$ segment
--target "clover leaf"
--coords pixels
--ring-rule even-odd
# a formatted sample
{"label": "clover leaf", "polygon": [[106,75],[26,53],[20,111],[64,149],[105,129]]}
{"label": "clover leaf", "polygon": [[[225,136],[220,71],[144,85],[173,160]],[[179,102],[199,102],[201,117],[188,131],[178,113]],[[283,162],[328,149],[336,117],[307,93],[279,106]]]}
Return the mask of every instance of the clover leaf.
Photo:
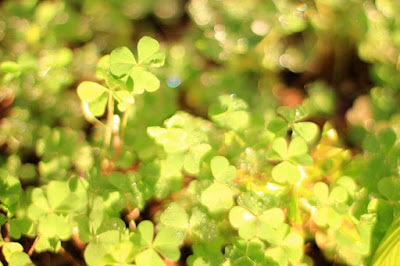
{"label": "clover leaf", "polygon": [[126,47],[118,47],[111,52],[109,60],[110,60],[110,70],[112,74],[118,77],[122,77],[128,74],[131,69],[137,64],[134,56],[130,50]]}
{"label": "clover leaf", "polygon": [[192,212],[189,222],[189,229],[188,233],[191,235],[192,239],[200,240],[199,242],[203,241],[207,243],[214,240],[218,237],[218,227],[216,221],[210,217],[210,214],[205,210],[203,208],[195,207]]}
{"label": "clover leaf", "polygon": [[87,264],[91,266],[100,266],[114,264],[123,265],[130,264],[135,257],[140,251],[140,248],[134,245],[134,244],[131,240],[131,234],[127,231],[109,230],[96,236],[87,246],[84,253],[84,257]]}
{"label": "clover leaf", "polygon": [[4,178],[2,177],[1,176],[0,183],[0,207],[7,211],[10,215],[14,215],[15,212],[19,204],[20,199],[22,196],[22,188],[20,180],[16,178],[6,174]]}
{"label": "clover leaf", "polygon": [[290,107],[282,106],[277,109],[277,113],[285,118],[288,123],[293,123],[305,118],[309,113],[307,108],[303,106],[296,106],[292,109],[288,108]]}
{"label": "clover leaf", "polygon": [[272,132],[277,136],[282,136],[286,131],[290,127],[293,131],[293,135],[294,137],[298,136],[302,138],[309,144],[313,143],[317,138],[319,134],[319,130],[318,126],[314,123],[310,122],[299,122],[306,117],[309,113],[307,108],[303,106],[297,106],[292,109],[284,106],[277,109],[277,113],[283,117],[286,121],[286,122],[276,119],[270,121],[267,127],[268,130]]}
{"label": "clover leaf", "polygon": [[322,227],[328,225],[332,227],[337,227],[340,223],[340,216],[337,212],[344,208],[348,199],[348,193],[346,189],[340,186],[334,187],[329,193],[329,188],[325,183],[321,182],[317,182],[313,187],[313,194],[309,200],[311,205],[318,207],[313,214],[313,219],[316,223],[318,225]]}
{"label": "clover leaf", "polygon": [[211,212],[217,212],[225,210],[227,210],[232,207],[233,203],[234,205],[233,198],[233,191],[227,186],[223,184],[219,183],[213,183],[213,184],[203,191],[201,195],[201,203],[207,207],[208,207]]}
{"label": "clover leaf", "polygon": [[223,95],[218,98],[219,105],[211,105],[209,109],[209,115],[212,120],[218,125],[235,131],[241,131],[245,129],[248,125],[250,120],[250,116],[247,110],[248,106],[246,102],[239,98],[234,95]]}
{"label": "clover leaf", "polygon": [[229,261],[231,265],[265,265],[265,247],[264,243],[260,240],[256,238],[247,240],[236,238],[232,241],[232,245],[225,247],[225,256]]}
{"label": "clover leaf", "polygon": [[135,261],[138,266],[145,265],[166,265],[163,261],[160,256],[161,255],[173,261],[179,260],[180,255],[179,246],[182,242],[183,238],[176,230],[170,227],[163,227],[158,233],[153,242],[154,234],[154,227],[152,221],[143,221],[138,225],[137,232],[133,239],[133,243],[138,247],[144,249],[136,256]]}
{"label": "clover leaf", "polygon": [[193,253],[187,260],[187,264],[191,266],[205,266],[222,265],[224,260],[224,257],[221,251],[221,241],[211,241],[213,242],[208,242],[205,244],[200,245],[195,243],[192,247]]}
{"label": "clover leaf", "polygon": [[267,156],[270,160],[274,160],[283,161],[274,167],[271,172],[272,176],[276,182],[283,183],[287,181],[291,184],[294,184],[300,181],[301,177],[301,171],[297,165],[301,164],[302,165],[309,166],[313,164],[313,159],[308,153],[308,148],[306,143],[303,139],[299,137],[293,138],[288,147],[287,142],[283,137],[278,137],[273,141],[272,146],[272,150],[268,151]]}
{"label": "clover leaf", "polygon": [[184,160],[184,170],[190,174],[194,175],[198,174],[201,166],[202,158],[212,149],[211,145],[205,143],[201,143],[194,146],[191,146]]}
{"label": "clover leaf", "polygon": [[229,220],[232,226],[238,229],[239,236],[245,239],[249,239],[253,237],[257,237],[261,239],[265,240],[271,243],[278,244],[282,241],[286,235],[288,228],[288,224],[284,223],[285,217],[283,211],[279,208],[272,208],[268,210],[263,211],[259,216],[246,209],[240,206],[234,206],[230,211],[229,216]]}
{"label": "clover leaf", "polygon": [[[200,170],[202,162],[205,156],[213,148],[208,143],[208,137],[202,127],[204,123],[204,120],[199,120],[188,114],[183,112],[177,112],[176,114],[164,122],[165,128],[155,126],[146,128],[148,135],[156,140],[157,143],[163,145],[165,151],[172,156],[178,156],[178,153],[183,154],[183,167],[186,172],[192,175],[197,175]],[[175,168],[174,172],[178,171],[182,168],[182,164],[179,168]],[[196,128],[197,124],[200,128]]]}
{"label": "clover leaf", "polygon": [[300,122],[298,123],[292,124],[293,132],[303,138],[307,143],[311,143],[314,142],[317,137],[319,133],[319,129],[317,125],[315,123],[309,122]]}
{"label": "clover leaf", "polygon": [[265,255],[271,260],[281,265],[288,265],[288,261],[297,262],[301,262],[303,255],[303,238],[300,234],[293,230],[287,234],[285,238],[279,246],[275,246],[271,247],[266,250]]}
{"label": "clover leaf", "polygon": [[89,110],[93,116],[102,116],[105,111],[108,99],[108,89],[101,85],[97,83],[89,81],[84,81],[78,86],[77,91],[79,97],[82,101],[88,105]]}
{"label": "clover leaf", "polygon": [[160,82],[157,77],[147,69],[151,67],[159,67],[163,65],[165,60],[165,54],[159,51],[159,43],[155,40],[149,37],[144,37],[139,40],[138,47],[138,62],[135,58],[131,51],[126,47],[119,47],[112,51],[110,55],[110,72],[118,78],[121,78],[128,76],[126,82],[127,88],[135,93],[140,94],[145,91],[152,92],[157,90],[160,86]]}
{"label": "clover leaf", "polygon": [[164,63],[165,57],[164,53],[160,52],[159,51],[159,44],[156,40],[146,36],[142,38],[141,38],[138,43],[138,59],[139,57],[138,63],[145,66],[150,67],[158,67],[163,65]]}
{"label": "clover leaf", "polygon": [[301,173],[298,167],[291,163],[286,161],[283,161],[277,165],[273,168],[271,173],[274,180],[279,183],[283,183],[287,180],[290,184],[294,184],[300,181],[301,177]]}
{"label": "clover leaf", "polygon": [[210,163],[212,173],[216,180],[220,181],[221,182],[230,182],[236,175],[236,170],[235,166],[231,165],[229,165],[229,162],[225,157],[221,156],[217,156],[213,157]]}
{"label": "clover leaf", "polygon": [[398,177],[386,177],[381,179],[378,183],[378,189],[380,193],[389,199],[395,202],[400,200],[400,194],[399,196],[400,186],[400,178]]}
{"label": "clover leaf", "polygon": [[160,217],[160,221],[162,225],[169,227],[175,228],[176,230],[180,230],[184,232],[186,232],[186,231],[188,227],[188,216],[183,207],[179,205],[176,203],[172,203],[170,206],[163,211]]}

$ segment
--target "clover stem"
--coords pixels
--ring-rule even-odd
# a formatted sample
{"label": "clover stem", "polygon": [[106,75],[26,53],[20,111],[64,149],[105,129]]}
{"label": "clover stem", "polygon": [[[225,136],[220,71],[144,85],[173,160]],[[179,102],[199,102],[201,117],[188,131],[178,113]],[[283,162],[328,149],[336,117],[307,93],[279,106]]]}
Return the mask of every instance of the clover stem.
{"label": "clover stem", "polygon": [[108,100],[108,107],[107,120],[107,124],[104,141],[104,145],[106,150],[108,150],[110,147],[111,138],[113,126],[114,105],[113,95],[110,89]]}
{"label": "clover stem", "polygon": [[39,234],[35,239],[31,247],[27,253],[29,257],[30,256],[32,255],[35,248],[37,244],[41,237],[41,234]]}
{"label": "clover stem", "polygon": [[130,105],[128,105],[126,110],[124,111],[121,125],[121,132],[120,136],[121,140],[121,146],[123,145],[125,132],[126,127],[129,114]]}

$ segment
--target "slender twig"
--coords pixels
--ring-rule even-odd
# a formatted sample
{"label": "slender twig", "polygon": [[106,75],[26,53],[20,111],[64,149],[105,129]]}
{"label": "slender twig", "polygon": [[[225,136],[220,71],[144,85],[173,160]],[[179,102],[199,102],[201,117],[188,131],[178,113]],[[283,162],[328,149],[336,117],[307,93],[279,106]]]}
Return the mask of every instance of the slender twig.
{"label": "slender twig", "polygon": [[32,255],[35,248],[37,244],[41,237],[41,234],[39,234],[34,241],[32,245],[27,254],[29,255],[27,256],[31,256]]}

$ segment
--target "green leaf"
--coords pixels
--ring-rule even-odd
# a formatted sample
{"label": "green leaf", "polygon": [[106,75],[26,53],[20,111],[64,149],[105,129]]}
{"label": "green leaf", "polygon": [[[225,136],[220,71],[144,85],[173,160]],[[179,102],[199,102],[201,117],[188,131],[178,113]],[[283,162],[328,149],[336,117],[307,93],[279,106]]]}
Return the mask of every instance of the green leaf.
{"label": "green leaf", "polygon": [[272,144],[272,149],[276,151],[277,153],[281,158],[281,159],[285,159],[287,154],[287,142],[284,137],[279,137],[274,140]]}
{"label": "green leaf", "polygon": [[31,193],[32,203],[29,207],[28,210],[28,216],[31,220],[35,221],[39,219],[43,214],[47,213],[50,209],[50,207],[43,190],[39,188],[33,188]]}
{"label": "green leaf", "polygon": [[300,120],[306,117],[309,113],[306,107],[302,106],[297,106],[292,109],[288,108],[290,107],[282,106],[277,109],[277,113],[282,116],[288,121],[286,122],[292,123],[296,121]]}
{"label": "green leaf", "polygon": [[389,199],[396,202],[400,200],[400,192],[399,194],[400,188],[400,178],[398,177],[385,177],[378,182],[378,189],[380,193]]}
{"label": "green leaf", "polygon": [[223,265],[224,257],[221,251],[221,245],[220,241],[214,241],[212,242],[207,242],[204,244],[194,244],[192,245],[193,255],[189,256],[189,257],[186,262],[188,265],[197,266],[210,266]]}
{"label": "green leaf", "polygon": [[39,233],[47,237],[52,238],[59,238],[62,240],[68,240],[71,236],[72,230],[71,226],[68,222],[68,218],[65,218],[61,216],[59,216],[53,213],[50,213],[49,215],[41,217],[39,221],[38,228],[37,227],[38,233]]}
{"label": "green leaf", "polygon": [[338,187],[334,187],[331,192],[328,199],[330,204],[334,204],[335,205],[340,203],[344,203],[346,202],[348,198],[348,194],[346,190],[342,187],[336,186]]}
{"label": "green leaf", "polygon": [[283,247],[284,249],[288,259],[292,261],[300,262],[303,256],[303,239],[301,235],[295,232],[290,232],[286,237],[283,243]]}
{"label": "green leaf", "polygon": [[153,242],[154,232],[154,227],[152,222],[147,220],[143,221],[138,225],[138,226],[137,230],[140,234],[144,244],[145,244],[145,246],[149,247],[151,246]]}
{"label": "green leaf", "polygon": [[84,101],[88,103],[95,101],[104,94],[108,92],[108,89],[101,85],[97,83],[89,81],[84,81],[78,86],[77,91],[78,95],[82,101]]}
{"label": "green leaf", "polygon": [[293,138],[289,145],[288,152],[288,157],[292,157],[301,156],[307,153],[308,152],[308,148],[306,143],[302,138],[296,137],[298,138]]}
{"label": "green leaf", "polygon": [[284,266],[289,265],[287,258],[284,251],[283,247],[277,246],[275,247],[268,248],[265,254],[267,258],[271,260],[272,261],[268,262],[269,264],[274,265],[273,262],[277,263],[280,266]]}
{"label": "green leaf", "polygon": [[298,167],[289,162],[285,161],[284,161],[276,165],[272,170],[272,176],[276,182],[283,183],[287,180],[290,184],[294,184],[300,181],[301,177],[301,173]]}
{"label": "green leaf", "polygon": [[84,252],[84,258],[86,263],[90,266],[102,266],[106,264],[102,261],[104,256],[107,252],[107,250],[103,243],[93,241],[89,243]]}
{"label": "green leaf", "polygon": [[155,266],[164,266],[166,265],[164,262],[156,252],[154,249],[147,249],[136,256],[135,260],[137,266],[150,266],[148,265]]}
{"label": "green leaf", "polygon": [[23,250],[23,249],[22,245],[16,242],[3,242],[2,245],[2,252],[6,261],[9,261],[12,254],[18,252],[22,252]]}
{"label": "green leaf", "polygon": [[324,227],[328,224],[329,214],[328,216],[329,211],[328,207],[323,206],[318,208],[317,208],[315,212],[312,214],[312,218],[318,226],[323,227]]}
{"label": "green leaf", "polygon": [[0,69],[5,72],[11,73],[15,73],[19,71],[20,70],[20,66],[15,62],[11,61],[6,61],[1,64]]}
{"label": "green leaf", "polygon": [[264,248],[265,248],[264,244],[260,239],[254,238],[247,240],[242,239],[238,238],[235,238],[232,243],[232,245],[225,248],[225,257],[229,260],[230,264],[227,265],[241,265],[245,266],[250,265],[254,266],[259,265],[265,265],[264,252],[265,252]]}
{"label": "green leaf", "polygon": [[212,173],[215,178],[216,179],[221,182],[229,182],[233,180],[234,177],[235,179],[236,173],[236,169],[233,165],[229,165],[229,162],[225,157],[221,156],[217,156],[213,157],[210,163]]}
{"label": "green leaf", "polygon": [[116,263],[120,265],[126,265],[126,264],[130,265],[130,264],[134,259],[137,254],[141,251],[138,247],[135,247],[133,243],[128,240],[124,240],[122,241],[116,245],[114,245],[108,250],[107,254],[104,255],[103,260],[107,265]]}
{"label": "green leaf", "polygon": [[167,226],[186,231],[186,230],[188,226],[188,217],[183,207],[179,205],[176,203],[172,203],[172,204],[168,206],[168,208],[163,211],[160,217],[160,221],[163,225]]}
{"label": "green leaf", "polygon": [[109,76],[110,60],[110,56],[108,55],[104,55],[106,56],[101,57],[98,62],[96,66],[96,75],[97,79],[102,81],[103,80],[107,79]]}
{"label": "green leaf", "polygon": [[50,238],[46,236],[42,235],[37,243],[35,247],[35,251],[39,253],[42,252],[48,251],[53,252],[59,252],[59,251],[61,247],[61,241],[57,238]]}
{"label": "green leaf", "polygon": [[117,91],[113,91],[113,94],[118,103],[130,104],[134,103],[134,99],[133,94],[126,90],[119,90]]}
{"label": "green leaf", "polygon": [[234,131],[239,131],[243,130],[247,128],[250,121],[250,116],[247,110],[248,106],[246,102],[235,95],[222,95],[218,97],[219,105],[211,105],[209,109],[209,117],[219,126],[230,129]]}
{"label": "green leaf", "polygon": [[209,242],[217,238],[218,234],[218,227],[216,223],[208,214],[205,210],[195,207],[192,212],[189,223],[190,230],[191,236],[194,240]]}
{"label": "green leaf", "polygon": [[261,221],[262,220],[274,228],[278,228],[280,225],[284,223],[285,219],[285,215],[282,209],[276,207],[268,210],[264,211],[260,217]]}
{"label": "green leaf", "polygon": [[[22,195],[22,189],[21,182],[16,178],[6,174],[5,183],[1,182],[0,185],[0,206],[6,209],[10,215],[13,215],[17,208],[19,204],[20,199]],[[0,181],[4,181],[2,180],[0,179]]]}
{"label": "green leaf", "polygon": [[276,119],[274,119],[268,123],[267,129],[273,133],[280,136],[281,135],[285,135],[287,131],[288,127],[288,123],[284,121]]}
{"label": "green leaf", "polygon": [[164,148],[167,153],[174,153],[188,149],[187,138],[187,133],[184,129],[180,128],[174,128],[166,129],[159,127],[150,127],[146,129],[150,136],[156,139],[157,143],[162,144]]}
{"label": "green leaf", "polygon": [[296,134],[303,138],[307,143],[311,143],[315,141],[317,138],[319,134],[319,130],[318,126],[314,123],[310,122],[301,122],[293,124],[292,123],[293,130]]}
{"label": "green leaf", "polygon": [[202,192],[201,197],[201,203],[206,206],[208,207],[211,212],[216,212],[226,210],[232,207],[233,203],[233,192],[230,188],[223,184],[219,183],[214,183]]}
{"label": "green leaf", "polygon": [[111,52],[110,57],[110,70],[112,74],[118,77],[122,77],[128,74],[132,68],[136,65],[136,61],[131,51],[126,47],[118,47]]}
{"label": "green leaf", "polygon": [[133,81],[133,92],[137,94],[141,94],[145,90],[149,92],[153,92],[159,89],[160,85],[160,82],[156,76],[150,72],[141,67],[134,67],[130,73],[130,77]]}
{"label": "green leaf", "polygon": [[6,223],[8,219],[7,218],[4,214],[0,213],[0,226]]}
{"label": "green leaf", "polygon": [[229,215],[229,220],[232,226],[237,229],[239,228],[246,223],[256,218],[251,212],[240,206],[235,206],[230,210]]}
{"label": "green leaf", "polygon": [[18,266],[33,265],[31,262],[30,258],[27,253],[20,251],[10,254],[12,255],[9,257],[8,264],[10,266]]}
{"label": "green leaf", "polygon": [[47,186],[47,198],[52,209],[55,210],[62,205],[64,200],[69,196],[70,192],[69,186],[68,183],[59,181],[51,181]]}
{"label": "green leaf", "polygon": [[322,203],[324,203],[328,201],[329,192],[329,188],[328,188],[327,184],[326,184],[322,182],[317,182],[313,187],[313,192],[321,202]]}
{"label": "green leaf", "polygon": [[154,39],[150,37],[146,36],[140,39],[138,43],[138,52],[139,64],[141,64],[153,56],[159,49],[159,42]]}
{"label": "green leaf", "polygon": [[102,86],[97,83],[88,81],[83,81],[78,87],[77,91],[79,96],[81,100],[88,104],[89,111],[91,112],[93,116],[101,116],[104,114],[107,103],[108,97],[108,89]]}
{"label": "green leaf", "polygon": [[160,51],[153,54],[153,55],[143,62],[141,64],[142,66],[151,67],[155,67],[157,68],[163,66],[165,62],[165,53]]}
{"label": "green leaf", "polygon": [[190,148],[188,153],[186,155],[184,161],[184,167],[185,171],[192,175],[196,175],[199,173],[203,156],[205,156],[212,148],[209,144],[203,143]]}
{"label": "green leaf", "polygon": [[164,227],[160,232],[159,231],[154,241],[153,246],[160,254],[169,259],[173,261],[178,261],[180,257],[180,253],[179,246],[181,243],[183,239],[183,234],[181,234],[176,230],[172,228],[168,227]]}
{"label": "green leaf", "polygon": [[9,222],[9,232],[11,236],[15,239],[19,239],[20,238],[22,234],[28,234],[33,228],[33,224],[31,220],[30,220],[26,217],[23,217],[19,218],[11,219]]}

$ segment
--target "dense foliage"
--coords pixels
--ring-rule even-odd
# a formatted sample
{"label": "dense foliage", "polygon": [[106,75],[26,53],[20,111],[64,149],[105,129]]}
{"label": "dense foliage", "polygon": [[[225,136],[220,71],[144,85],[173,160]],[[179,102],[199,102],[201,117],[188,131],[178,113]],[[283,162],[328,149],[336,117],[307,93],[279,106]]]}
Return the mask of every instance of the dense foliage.
{"label": "dense foliage", "polygon": [[354,265],[394,265],[400,256],[400,142],[400,110],[399,106],[400,70],[400,3],[395,0],[309,0],[305,1],[169,0],[94,0],[16,1],[0,1],[0,185],[1,265],[61,264],[114,265],[185,265],[307,265],[327,263]]}

